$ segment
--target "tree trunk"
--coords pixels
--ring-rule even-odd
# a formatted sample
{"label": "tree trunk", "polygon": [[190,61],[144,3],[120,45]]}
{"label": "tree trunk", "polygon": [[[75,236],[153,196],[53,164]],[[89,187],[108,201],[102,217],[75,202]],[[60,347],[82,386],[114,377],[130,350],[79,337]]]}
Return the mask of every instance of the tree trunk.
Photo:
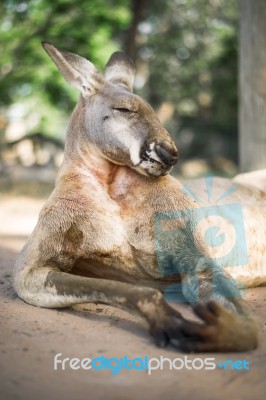
{"label": "tree trunk", "polygon": [[135,59],[136,55],[136,39],[137,29],[138,25],[142,19],[142,15],[145,8],[147,4],[147,0],[131,0],[132,18],[131,24],[129,29],[124,48],[125,48],[125,52],[133,59]]}
{"label": "tree trunk", "polygon": [[239,139],[240,167],[242,171],[250,171],[263,168],[266,168],[266,0],[240,0],[240,55],[239,70],[240,80],[239,84],[240,94],[240,108],[239,113],[240,135]]}

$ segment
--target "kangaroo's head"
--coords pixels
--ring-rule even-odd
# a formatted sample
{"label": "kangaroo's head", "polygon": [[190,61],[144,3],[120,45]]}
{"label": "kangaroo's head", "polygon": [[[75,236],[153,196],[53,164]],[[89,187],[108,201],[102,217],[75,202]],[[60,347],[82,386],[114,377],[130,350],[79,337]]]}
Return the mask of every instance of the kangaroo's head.
{"label": "kangaroo's head", "polygon": [[167,174],[178,160],[178,152],[170,136],[158,119],[150,105],[140,97],[132,93],[132,89],[134,77],[134,66],[131,60],[123,53],[117,52],[112,55],[106,66],[104,75],[97,71],[94,65],[84,58],[69,52],[60,50],[48,43],[42,44],[63,75],[67,82],[79,89],[81,93],[81,98],[80,102],[82,110],[79,114],[78,132],[73,133],[79,136],[79,145],[85,151],[92,148],[103,157],[116,164],[126,165],[145,175],[159,176]]}

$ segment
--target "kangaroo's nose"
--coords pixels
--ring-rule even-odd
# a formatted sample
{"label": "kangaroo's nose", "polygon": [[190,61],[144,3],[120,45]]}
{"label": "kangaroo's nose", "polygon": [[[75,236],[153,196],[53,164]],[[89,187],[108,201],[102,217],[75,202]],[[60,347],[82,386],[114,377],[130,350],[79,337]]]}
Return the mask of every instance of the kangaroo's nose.
{"label": "kangaroo's nose", "polygon": [[155,145],[155,149],[159,157],[160,157],[164,164],[169,165],[167,166],[172,166],[176,164],[178,160],[178,151],[173,142],[167,141],[164,140],[159,143]]}

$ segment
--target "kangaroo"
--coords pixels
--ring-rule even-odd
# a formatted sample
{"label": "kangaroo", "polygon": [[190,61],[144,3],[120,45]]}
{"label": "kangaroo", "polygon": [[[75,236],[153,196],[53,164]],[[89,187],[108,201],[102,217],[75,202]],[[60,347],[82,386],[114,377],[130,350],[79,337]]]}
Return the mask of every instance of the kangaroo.
{"label": "kangaroo", "polygon": [[[258,326],[240,295],[236,280],[248,287],[265,283],[266,217],[265,201],[266,193],[261,186],[266,180],[266,171],[260,173],[260,187],[256,186],[256,174],[252,177],[253,187],[244,184],[249,178],[235,182],[235,191],[229,200],[242,204],[247,250],[249,262],[239,268],[228,265],[221,267],[210,253],[204,234],[210,218],[205,218],[205,224],[195,224],[195,210],[200,209],[200,204],[184,189],[184,185],[169,174],[178,157],[178,151],[170,135],[160,122],[149,104],[132,92],[134,73],[134,64],[123,52],[115,52],[109,59],[103,76],[91,62],[80,56],[57,48],[46,41],[42,45],[68,83],[78,88],[81,95],[70,122],[65,145],[64,159],[57,177],[55,188],[40,213],[38,222],[17,260],[13,275],[14,288],[21,299],[34,306],[50,308],[70,307],[77,304],[88,302],[107,304],[123,309],[136,315],[146,322],[147,328],[158,346],[173,345],[181,351],[194,352],[214,351],[219,352],[251,350],[257,346]],[[180,284],[184,295],[201,322],[187,320],[165,300],[163,292],[168,285]],[[184,217],[169,218],[162,222],[163,228],[158,243],[154,226],[162,216],[169,215],[179,209]],[[216,177],[214,189],[219,196],[230,187],[231,181]],[[207,195],[203,180],[191,182],[190,190],[202,196]],[[175,237],[167,234],[170,230],[179,232]],[[230,229],[225,226],[230,238]]]}

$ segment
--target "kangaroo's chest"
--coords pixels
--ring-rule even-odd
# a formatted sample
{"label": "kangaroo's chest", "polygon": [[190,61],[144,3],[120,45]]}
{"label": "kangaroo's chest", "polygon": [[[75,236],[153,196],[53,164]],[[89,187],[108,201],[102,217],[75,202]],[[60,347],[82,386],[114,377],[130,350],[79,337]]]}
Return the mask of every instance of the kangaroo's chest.
{"label": "kangaroo's chest", "polygon": [[[145,204],[147,197],[144,192],[146,190],[138,191],[138,185],[134,186],[133,180],[128,177],[125,179],[116,180],[116,186],[109,191],[101,186],[91,185],[86,193],[86,201],[82,206],[80,215],[75,214],[76,224],[82,232],[83,239],[75,249],[76,261],[75,269],[78,273],[109,276],[113,278],[117,270],[122,277],[124,275],[137,278],[143,278],[148,277],[151,273],[157,275],[157,266],[154,242],[151,221],[152,223],[152,216]],[[142,196],[145,201],[141,201],[140,195]],[[137,190],[139,195],[134,192]]]}
{"label": "kangaroo's chest", "polygon": [[90,214],[84,218],[79,228],[83,231],[83,241],[76,250],[76,262],[72,272],[82,275],[103,277],[111,279],[117,279],[130,282],[139,281],[149,281],[151,275],[158,279],[161,275],[158,271],[155,251],[153,241],[150,235],[148,226],[143,227],[143,221],[136,216],[135,220],[130,218],[130,222],[121,216],[121,211],[117,205],[105,203],[100,210],[94,210],[94,216]]}

